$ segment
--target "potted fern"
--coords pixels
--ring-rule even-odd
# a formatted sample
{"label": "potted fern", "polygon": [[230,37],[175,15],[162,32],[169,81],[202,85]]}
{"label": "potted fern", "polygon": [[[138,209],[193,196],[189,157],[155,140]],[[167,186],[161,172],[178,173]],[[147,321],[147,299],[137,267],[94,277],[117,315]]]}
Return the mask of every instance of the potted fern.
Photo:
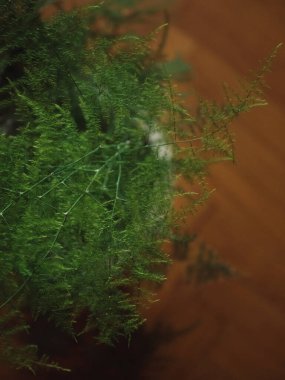
{"label": "potted fern", "polygon": [[[44,355],[39,355],[35,344],[19,345],[15,337],[27,329],[32,320],[45,317],[58,328],[76,339],[80,335],[91,331],[101,343],[114,343],[119,336],[129,337],[144,322],[139,308],[151,297],[146,284],[161,282],[164,278],[164,266],[170,260],[162,249],[162,243],[171,238],[179,220],[205,201],[210,193],[205,181],[208,165],[214,162],[233,159],[232,137],[227,126],[238,114],[265,102],[260,98],[263,76],[270,66],[275,50],[240,94],[227,88],[224,105],[203,101],[196,116],[190,116],[172,87],[169,73],[159,51],[152,47],[152,42],[161,32],[161,28],[146,36],[113,33],[126,14],[124,4],[120,1],[78,8],[70,12],[60,12],[43,22],[40,10],[51,1],[43,0],[0,0],[1,57],[0,76],[0,123],[2,131],[0,135],[0,292],[0,356],[18,366],[33,370],[38,366],[61,368]],[[177,177],[188,179],[196,191],[186,191]],[[174,210],[171,202],[177,196],[183,199],[182,206]],[[110,32],[106,26],[117,15],[116,28]],[[97,27],[104,20],[104,30]]]}

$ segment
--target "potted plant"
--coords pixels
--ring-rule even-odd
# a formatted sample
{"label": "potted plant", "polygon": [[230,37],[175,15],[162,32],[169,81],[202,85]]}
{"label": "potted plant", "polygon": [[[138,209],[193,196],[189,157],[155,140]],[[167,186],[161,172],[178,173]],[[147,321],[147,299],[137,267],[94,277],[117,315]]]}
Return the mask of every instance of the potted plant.
{"label": "potted plant", "polygon": [[[239,93],[226,87],[224,105],[202,100],[196,115],[190,115],[172,86],[167,64],[162,60],[161,49],[154,48],[152,43],[163,31],[164,26],[145,36],[118,32],[118,25],[129,16],[122,1],[91,5],[68,12],[61,11],[44,22],[40,12],[51,0],[1,0],[0,33],[1,49],[0,84],[1,133],[0,138],[0,221],[0,296],[1,356],[15,365],[33,370],[38,366],[62,368],[44,355],[39,355],[35,344],[19,345],[16,336],[28,328],[32,320],[42,318],[49,320],[60,330],[74,338],[91,331],[101,343],[114,343],[119,336],[129,337],[144,322],[139,308],[151,299],[147,283],[160,283],[164,278],[164,266],[170,261],[162,248],[164,242],[172,238],[181,219],[205,201],[211,192],[206,185],[207,166],[218,161],[233,159],[232,137],[228,126],[239,114],[265,102],[261,95],[264,75],[269,68],[276,49]],[[176,209],[171,206],[176,197],[182,200]],[[107,27],[115,17],[117,21],[113,30]],[[192,184],[186,190],[181,178]]]}

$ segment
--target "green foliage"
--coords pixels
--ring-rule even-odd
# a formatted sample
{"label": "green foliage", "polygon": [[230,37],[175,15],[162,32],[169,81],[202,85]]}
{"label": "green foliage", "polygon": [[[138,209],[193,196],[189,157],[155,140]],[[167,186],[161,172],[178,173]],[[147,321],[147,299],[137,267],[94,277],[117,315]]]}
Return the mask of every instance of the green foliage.
{"label": "green foliage", "polygon": [[[208,165],[219,160],[232,159],[232,139],[227,125],[240,113],[260,103],[259,92],[264,72],[269,66],[269,59],[254,80],[246,85],[245,96],[227,90],[226,104],[222,106],[207,102],[201,103],[200,112],[195,118],[189,115],[172,89],[167,68],[156,62],[157,52],[150,49],[149,44],[158,32],[146,37],[127,35],[114,37],[90,34],[89,23],[97,20],[107,9],[96,6],[65,13],[59,12],[57,16],[45,22],[40,21],[39,8],[48,2],[32,0],[0,0],[0,34],[1,56],[0,79],[0,123],[5,133],[0,134],[0,275],[1,355],[18,365],[32,369],[37,365],[58,368],[45,357],[37,359],[35,346],[14,349],[12,336],[19,331],[26,330],[26,310],[36,318],[44,315],[63,330],[74,336],[92,329],[101,342],[112,343],[121,335],[128,336],[144,321],[137,308],[145,301],[145,282],[161,282],[164,278],[164,266],[169,260],[161,249],[161,243],[171,235],[171,228],[177,216],[170,207],[173,196],[183,196],[188,204],[178,216],[194,210],[210,195],[205,180]],[[174,186],[175,180],[180,174],[200,187],[200,191],[187,192]],[[77,321],[83,311],[87,311],[88,316],[84,328],[78,331]],[[122,9],[126,4],[122,1],[117,3]]]}
{"label": "green foliage", "polygon": [[70,372],[70,370],[62,367],[50,360],[47,355],[43,355],[39,358],[37,346],[32,344],[22,345],[19,344],[19,336],[23,335],[27,335],[29,328],[17,310],[13,310],[0,317],[0,359],[4,360],[19,369],[27,369],[35,374],[35,369],[43,367],[47,369],[52,369],[66,372]]}

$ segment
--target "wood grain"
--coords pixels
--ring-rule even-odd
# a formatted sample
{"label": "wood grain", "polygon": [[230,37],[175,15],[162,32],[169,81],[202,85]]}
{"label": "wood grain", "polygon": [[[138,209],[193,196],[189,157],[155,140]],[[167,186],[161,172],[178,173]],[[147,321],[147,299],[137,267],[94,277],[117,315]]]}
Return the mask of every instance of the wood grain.
{"label": "wood grain", "polygon": [[[233,279],[194,286],[185,280],[185,263],[177,261],[170,268],[167,281],[158,293],[159,302],[155,303],[145,312],[148,319],[144,336],[135,338],[128,349],[120,353],[121,346],[105,355],[106,365],[99,368],[89,363],[101,362],[102,357],[95,350],[86,365],[86,352],[81,348],[74,352],[71,361],[85,361],[84,369],[69,376],[49,374],[40,374],[40,379],[127,379],[172,380],[178,378],[182,380],[285,380],[285,197],[284,143],[285,139],[285,46],[275,60],[272,74],[268,75],[268,82],[271,88],[267,92],[269,106],[255,110],[236,121],[234,127],[236,135],[236,165],[221,164],[211,168],[210,181],[216,190],[211,199],[184,228],[198,233],[201,239],[218,251],[222,259],[234,266],[241,275]],[[265,57],[276,44],[285,40],[285,0],[175,0],[171,13],[171,26],[167,53],[171,56],[178,54],[191,63],[193,70],[193,81],[189,83],[190,92],[189,101],[190,109],[195,103],[194,90],[204,97],[220,99],[222,81],[237,84],[237,79],[258,66],[258,62]],[[2,380],[30,379],[35,377],[26,373],[17,373],[7,370],[1,372]],[[116,370],[112,372],[108,369],[116,360],[117,356],[121,358]],[[117,369],[124,364],[124,370]]]}
{"label": "wood grain", "polygon": [[[150,330],[158,320],[178,330],[199,321],[195,330],[159,348],[144,374],[152,379],[173,379],[210,380],[214,379],[241,380],[280,380],[285,378],[285,298],[284,294],[285,280],[285,202],[284,198],[285,180],[285,152],[284,145],[285,95],[284,90],[285,70],[285,51],[283,47],[274,63],[272,73],[268,75],[268,82],[271,88],[267,91],[268,107],[255,110],[236,121],[234,127],[236,138],[236,165],[227,164],[217,165],[211,169],[210,180],[216,190],[209,203],[200,210],[197,216],[191,219],[185,229],[197,232],[201,238],[218,251],[223,259],[234,266],[241,275],[232,280],[193,287],[185,282],[184,265],[176,262],[170,270],[168,282],[160,293],[161,301],[150,310],[149,325]],[[193,83],[198,93],[207,98],[220,99],[222,82],[237,83],[237,78],[247,74],[249,69],[254,69],[275,45],[285,39],[285,2],[276,0],[182,0],[175,2],[172,14],[172,30],[168,47],[170,54],[178,52],[193,65]],[[168,358],[159,370],[155,366],[155,358],[161,355]]]}

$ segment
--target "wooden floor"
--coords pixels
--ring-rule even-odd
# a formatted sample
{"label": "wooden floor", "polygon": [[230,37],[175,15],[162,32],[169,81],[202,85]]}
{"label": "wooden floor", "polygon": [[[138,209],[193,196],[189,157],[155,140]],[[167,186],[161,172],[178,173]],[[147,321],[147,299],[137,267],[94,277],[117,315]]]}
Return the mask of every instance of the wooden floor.
{"label": "wooden floor", "polygon": [[[92,374],[79,373],[77,377],[61,377],[68,379],[94,380],[122,379],[175,380],[285,380],[285,167],[285,45],[274,62],[273,71],[267,78],[271,88],[267,92],[269,105],[245,115],[235,122],[237,163],[217,165],[211,169],[210,180],[216,190],[211,199],[184,228],[191,232],[197,232],[206,243],[217,250],[222,258],[236,268],[240,275],[233,279],[196,286],[187,283],[185,275],[185,263],[177,262],[170,267],[167,281],[161,289],[158,296],[160,302],[153,304],[147,312],[147,338],[131,344],[130,351],[135,346],[141,360],[136,359],[128,353],[131,363],[120,376],[107,371],[102,375],[94,370]],[[174,0],[171,15],[171,28],[167,50],[170,56],[178,53],[193,66],[193,81],[189,85],[192,92],[194,87],[204,97],[213,98],[221,96],[221,82],[236,83],[236,79],[248,73],[248,69],[254,69],[276,44],[285,40],[285,0]],[[1,380],[33,378],[8,372]],[[115,360],[116,355],[110,355],[109,364]],[[39,378],[56,378],[52,375]]]}
{"label": "wooden floor", "polygon": [[[268,107],[254,110],[240,118],[235,124],[237,165],[226,164],[218,165],[211,170],[211,182],[216,190],[210,201],[189,223],[187,230],[197,232],[201,238],[218,251],[223,259],[234,266],[240,273],[239,278],[194,287],[186,283],[183,264],[175,263],[170,270],[168,281],[160,292],[160,302],[151,307],[148,325],[150,329],[158,323],[166,325],[177,331],[193,326],[193,329],[159,348],[145,369],[144,376],[149,379],[234,380],[285,380],[285,143],[285,45],[273,65],[273,73],[268,75],[268,82],[271,88],[267,91]],[[220,98],[222,82],[236,83],[236,79],[248,73],[249,69],[256,68],[260,60],[266,56],[276,44],[285,40],[285,0],[176,0],[172,15],[172,28],[168,49],[171,54],[178,53],[192,64],[195,89],[205,98]],[[166,359],[160,363],[159,357]]]}

